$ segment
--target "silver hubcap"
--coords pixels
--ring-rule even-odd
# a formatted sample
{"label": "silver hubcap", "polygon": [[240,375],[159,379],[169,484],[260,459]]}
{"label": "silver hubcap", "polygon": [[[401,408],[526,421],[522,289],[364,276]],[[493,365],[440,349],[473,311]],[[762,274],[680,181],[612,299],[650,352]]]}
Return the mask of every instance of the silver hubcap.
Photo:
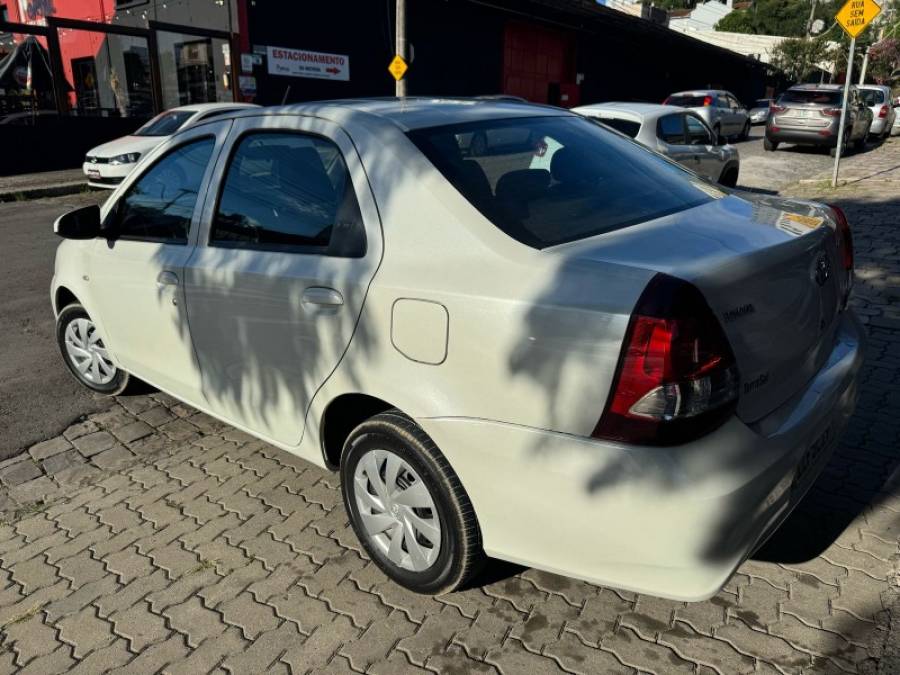
{"label": "silver hubcap", "polygon": [[112,362],[100,336],[92,322],[88,319],[80,318],[69,322],[65,332],[65,344],[68,357],[75,368],[86,381],[99,385],[105,385],[112,381],[116,375],[116,367]]}
{"label": "silver hubcap", "polygon": [[370,543],[380,550],[391,562],[404,569],[420,572],[429,568],[436,560],[440,552],[441,526],[433,499],[421,478],[411,466],[396,454],[386,450],[370,450],[364,454],[356,468],[354,478],[354,495],[364,531]]}

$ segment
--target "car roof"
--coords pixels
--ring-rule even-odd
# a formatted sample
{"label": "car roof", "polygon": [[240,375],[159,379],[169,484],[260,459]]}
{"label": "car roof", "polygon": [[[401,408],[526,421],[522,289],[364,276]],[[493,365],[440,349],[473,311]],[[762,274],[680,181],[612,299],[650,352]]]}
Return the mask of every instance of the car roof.
{"label": "car roof", "polygon": [[862,84],[857,86],[861,89],[871,89],[883,91],[891,91],[890,87],[884,85],[872,84]]}
{"label": "car roof", "polygon": [[[841,84],[826,84],[803,84],[791,86],[788,90],[818,90],[841,91],[845,85]],[[851,84],[851,86],[857,86],[852,84]]]}
{"label": "car roof", "polygon": [[682,113],[687,112],[685,108],[679,106],[645,103],[619,102],[605,102],[607,103],[593,104],[574,108],[573,112],[584,114],[589,114],[593,112],[600,112],[612,114],[620,113],[624,113],[639,117],[658,117],[667,113]]}
{"label": "car roof", "polygon": [[566,109],[526,102],[491,99],[435,97],[379,98],[339,99],[269,107],[252,111],[239,111],[234,116],[273,115],[293,115],[315,116],[336,121],[343,121],[356,115],[380,118],[406,131],[417,129],[493,119],[574,115]]}
{"label": "car roof", "polygon": [[690,95],[697,96],[701,95],[718,94],[729,94],[731,93],[725,90],[709,89],[695,89],[691,90],[686,90],[672,93],[670,96]]}
{"label": "car roof", "polygon": [[214,102],[210,103],[201,103],[178,106],[165,112],[173,111],[202,112],[219,109],[227,109],[231,108],[235,109],[252,108],[257,109],[261,107],[257,104],[234,102]]}

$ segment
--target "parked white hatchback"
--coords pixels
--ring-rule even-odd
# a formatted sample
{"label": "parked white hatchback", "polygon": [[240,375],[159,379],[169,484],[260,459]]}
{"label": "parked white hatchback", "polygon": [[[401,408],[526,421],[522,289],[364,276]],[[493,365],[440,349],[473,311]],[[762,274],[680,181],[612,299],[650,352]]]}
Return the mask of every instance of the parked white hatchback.
{"label": "parked white hatchback", "polygon": [[100,208],[87,207],[58,218],[54,230],[62,236],[51,286],[61,352],[74,377],[96,392],[120,393],[132,375],[314,464],[340,471],[348,516],[368,555],[395,581],[418,592],[445,593],[470,579],[487,555],[622,588],[692,601],[712,596],[801,499],[825,464],[855,406],[864,335],[848,304],[853,267],[850,228],[839,208],[728,192],[612,131],[561,109],[510,102],[411,98],[328,102],[255,111],[192,126],[155,148]]}
{"label": "parked white hatchback", "polygon": [[183,106],[165,111],[153,118],[130,135],[122,137],[93,148],[87,152],[83,166],[83,170],[90,186],[100,188],[115,188],[133,170],[140,158],[179,130],[193,124],[215,117],[225,115],[246,108],[259,108],[257,104],[233,103],[205,103]]}

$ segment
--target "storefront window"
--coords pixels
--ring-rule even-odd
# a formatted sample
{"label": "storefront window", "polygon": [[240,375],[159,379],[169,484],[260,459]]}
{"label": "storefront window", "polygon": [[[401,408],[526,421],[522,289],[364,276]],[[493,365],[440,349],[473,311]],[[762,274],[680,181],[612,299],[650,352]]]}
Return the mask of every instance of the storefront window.
{"label": "storefront window", "polygon": [[157,35],[160,65],[163,109],[198,103],[229,101],[233,100],[230,77],[230,48],[228,40],[161,31]]}
{"label": "storefront window", "polygon": [[53,77],[45,38],[36,36],[14,33],[1,33],[0,38],[0,124],[36,124],[39,118],[57,115]]}

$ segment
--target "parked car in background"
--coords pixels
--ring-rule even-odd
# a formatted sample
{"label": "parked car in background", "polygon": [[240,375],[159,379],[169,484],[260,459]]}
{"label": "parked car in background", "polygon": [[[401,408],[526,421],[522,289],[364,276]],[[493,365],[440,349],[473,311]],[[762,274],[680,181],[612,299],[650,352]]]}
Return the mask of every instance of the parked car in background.
{"label": "parked car in background", "polygon": [[[765,151],[775,151],[781,143],[788,143],[828,148],[835,156],[839,133],[844,85],[832,84],[810,84],[791,87],[781,95],[773,105],[767,122],[764,143]],[[864,150],[873,116],[871,110],[859,97],[856,84],[849,87],[849,100],[843,141],[844,147],[842,154],[852,146],[857,150]]]}
{"label": "parked car in background", "polygon": [[891,88],[887,86],[866,84],[858,86],[859,96],[863,103],[869,107],[873,114],[869,135],[881,138],[887,137],[890,133],[896,117],[896,113],[891,102]]}
{"label": "parked car in background", "polygon": [[895,115],[893,125],[892,123],[891,132],[890,132],[892,136],[900,135],[900,104],[893,105]]}
{"label": "parked car in background", "polygon": [[259,108],[257,104],[231,103],[214,103],[194,104],[175,108],[165,111],[153,118],[132,134],[114,140],[93,148],[87,154],[82,168],[90,186],[100,188],[114,188],[129,174],[141,157],[179,130],[195,123],[246,108]]}
{"label": "parked car in background", "polygon": [[732,93],[722,90],[694,90],[674,93],[667,98],[662,104],[677,106],[690,109],[697,113],[718,136],[723,135],[730,138],[745,140],[749,137],[751,123],[748,112]]}
{"label": "parked car in background", "polygon": [[769,111],[774,99],[757,99],[748,113],[750,118],[751,124],[755,125],[760,124],[765,124],[768,117]]}
{"label": "parked car in background", "polygon": [[[848,221],[837,207],[723,190],[611,129],[564,110],[524,103],[409,98],[323,102],[245,112],[185,128],[149,153],[105,202],[62,215],[51,292],[61,356],[76,380],[96,393],[119,393],[132,376],[301,458],[339,472],[346,515],[369,558],[397,583],[422,594],[447,592],[467,582],[489,555],[610,586],[686,600],[711,598],[793,510],[827,463],[856,405],[865,334],[848,303],[854,269]],[[546,158],[550,168],[531,168],[533,160]]]}
{"label": "parked car in background", "polygon": [[717,137],[696,112],[675,106],[618,102],[611,102],[577,107],[572,111],[607,125],[635,139],[644,145],[678,162],[687,168],[713,181],[732,187],[736,185],[739,173],[740,160],[737,148],[727,144],[724,136]]}

